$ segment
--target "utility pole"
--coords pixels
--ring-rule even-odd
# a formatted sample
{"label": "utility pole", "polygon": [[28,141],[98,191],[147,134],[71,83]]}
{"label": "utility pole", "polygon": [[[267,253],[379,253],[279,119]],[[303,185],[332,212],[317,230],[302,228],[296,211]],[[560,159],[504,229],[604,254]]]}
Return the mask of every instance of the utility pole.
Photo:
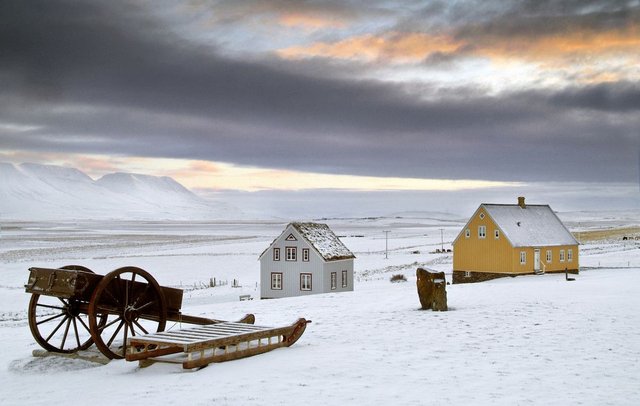
{"label": "utility pole", "polygon": [[385,259],[388,259],[388,234],[391,232],[387,230],[382,231],[385,233]]}
{"label": "utility pole", "polygon": [[441,251],[444,252],[443,237],[443,230],[445,229],[441,228],[439,229],[441,233]]}

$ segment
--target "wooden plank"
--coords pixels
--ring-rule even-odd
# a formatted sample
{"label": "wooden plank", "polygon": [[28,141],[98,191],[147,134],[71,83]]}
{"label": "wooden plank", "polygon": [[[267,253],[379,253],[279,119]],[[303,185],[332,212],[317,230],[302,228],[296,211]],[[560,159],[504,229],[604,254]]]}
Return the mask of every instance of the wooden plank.
{"label": "wooden plank", "polygon": [[183,295],[183,290],[181,289],[173,288],[169,287],[161,286],[161,289],[164,295],[166,301],[167,307],[167,313],[172,314],[179,313],[182,305]]}
{"label": "wooden plank", "polygon": [[211,331],[239,331],[243,332],[268,330],[273,327],[259,326],[247,324],[235,323],[221,323],[219,324],[204,326],[200,327],[200,329]]}
{"label": "wooden plank", "polygon": [[169,340],[176,339],[187,341],[199,340],[232,335],[237,333],[237,331],[215,330],[199,327],[195,328],[171,331],[160,332],[147,335],[141,336],[142,339],[148,339],[161,340],[165,339]]}
{"label": "wooden plank", "polygon": [[[126,361],[133,361],[173,354],[179,353],[183,352],[183,346],[177,346],[158,344],[156,348],[151,349],[143,344],[139,343],[134,340],[132,340],[125,355]],[[137,346],[142,346],[144,349],[140,351],[136,350]]]}
{"label": "wooden plank", "polygon": [[89,302],[94,289],[104,276],[77,270],[31,267],[28,281],[25,285],[25,292],[32,293],[63,298],[72,298]]}

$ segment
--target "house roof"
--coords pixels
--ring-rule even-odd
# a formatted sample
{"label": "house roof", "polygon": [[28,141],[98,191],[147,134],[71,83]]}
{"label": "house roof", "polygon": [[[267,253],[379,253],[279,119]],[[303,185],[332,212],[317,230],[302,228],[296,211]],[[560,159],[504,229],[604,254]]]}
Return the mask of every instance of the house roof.
{"label": "house roof", "polygon": [[299,233],[301,237],[308,241],[309,243],[325,261],[334,261],[355,258],[355,256],[341,241],[326,224],[306,222],[293,222],[288,225],[280,236],[273,241],[271,245],[259,256],[261,257],[287,230],[291,226]]}
{"label": "house roof", "polygon": [[304,238],[315,248],[325,261],[329,261],[355,258],[355,256],[341,241],[325,223],[290,223],[300,234]]}
{"label": "house roof", "polygon": [[516,204],[512,205],[502,204],[482,204],[487,213],[501,230],[503,235],[509,240],[514,247],[546,246],[571,245],[577,245],[578,242],[548,205],[531,205],[527,204],[524,208]]}

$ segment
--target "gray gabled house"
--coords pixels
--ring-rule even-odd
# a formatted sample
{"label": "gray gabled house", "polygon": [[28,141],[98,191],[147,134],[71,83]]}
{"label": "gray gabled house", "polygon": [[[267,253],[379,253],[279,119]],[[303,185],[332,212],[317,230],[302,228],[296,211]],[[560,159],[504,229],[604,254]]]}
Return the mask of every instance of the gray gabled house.
{"label": "gray gabled house", "polygon": [[287,225],[285,229],[259,257],[260,264],[261,298],[277,298],[322,293],[352,291],[354,277],[353,273],[355,256],[340,240],[326,224],[316,223],[301,223],[295,222]]}

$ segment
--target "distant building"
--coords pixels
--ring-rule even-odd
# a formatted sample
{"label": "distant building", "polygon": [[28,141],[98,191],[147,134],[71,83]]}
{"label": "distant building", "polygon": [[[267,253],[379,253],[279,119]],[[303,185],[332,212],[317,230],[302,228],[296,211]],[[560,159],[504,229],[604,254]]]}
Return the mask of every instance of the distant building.
{"label": "distant building", "polygon": [[578,242],[548,205],[526,205],[524,197],[518,197],[518,204],[481,204],[453,242],[453,283],[477,282],[498,277],[550,272],[566,272],[577,273],[579,269]]}
{"label": "distant building", "polygon": [[339,239],[326,224],[312,223],[290,223],[284,230],[259,257],[261,277],[261,298],[277,298],[322,293],[352,291],[354,278],[353,273],[355,256]]}

